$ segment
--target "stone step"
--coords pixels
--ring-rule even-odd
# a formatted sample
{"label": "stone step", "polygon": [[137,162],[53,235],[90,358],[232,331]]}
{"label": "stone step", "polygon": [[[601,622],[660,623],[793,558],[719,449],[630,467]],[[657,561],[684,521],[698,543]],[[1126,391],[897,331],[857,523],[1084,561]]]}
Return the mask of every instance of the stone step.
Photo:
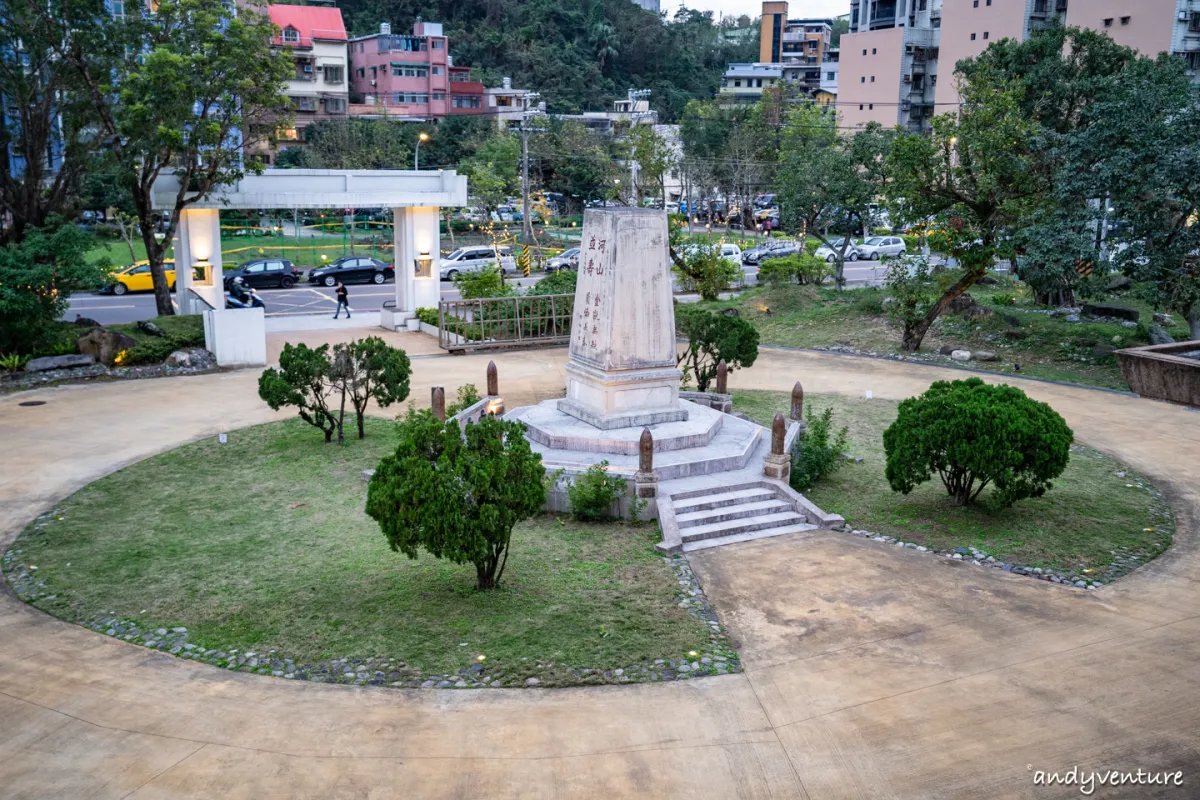
{"label": "stone step", "polygon": [[759,539],[820,530],[816,525],[806,523],[802,524],[768,528],[756,531],[751,531],[707,538],[694,541],[685,541],[682,545],[682,551],[686,553],[731,544]]}
{"label": "stone step", "polygon": [[687,513],[730,506],[745,503],[761,501],[775,498],[776,494],[773,487],[764,486],[755,488],[718,492],[704,495],[697,497],[679,500],[672,497],[672,503],[677,515]]}
{"label": "stone step", "polygon": [[794,510],[790,502],[772,497],[752,502],[746,502],[709,509],[683,513],[676,507],[676,522],[682,530],[709,524]]}
{"label": "stone step", "polygon": [[771,528],[805,524],[807,521],[804,516],[794,511],[763,514],[746,518],[702,525],[680,530],[680,538],[683,543],[692,542],[704,539],[725,536],[740,533],[759,531]]}
{"label": "stone step", "polygon": [[748,482],[726,486],[704,488],[671,493],[670,497],[675,507],[678,508],[687,501],[697,499],[704,499],[714,496],[714,492],[729,493],[744,490],[770,488],[769,484],[757,480]]}

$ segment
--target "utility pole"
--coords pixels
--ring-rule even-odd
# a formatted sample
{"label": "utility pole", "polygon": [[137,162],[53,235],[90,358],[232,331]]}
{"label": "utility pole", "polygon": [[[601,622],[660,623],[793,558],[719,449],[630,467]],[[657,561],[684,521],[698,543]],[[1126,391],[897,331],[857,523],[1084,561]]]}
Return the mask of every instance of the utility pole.
{"label": "utility pole", "polygon": [[[648,89],[628,89],[627,94],[629,104],[631,131],[639,120],[654,116],[654,112],[636,112],[637,101],[649,97],[652,91]],[[631,143],[630,163],[631,179],[630,183],[631,199],[630,204],[636,206],[638,202],[637,189],[637,177],[638,165],[633,153],[633,148]]]}
{"label": "utility pole", "polygon": [[524,267],[527,278],[530,265],[528,254],[528,250],[532,235],[532,225],[529,198],[529,164],[528,141],[530,133],[545,132],[546,128],[532,128],[528,124],[532,115],[538,112],[530,107],[530,101],[537,99],[540,95],[536,92],[530,92],[525,95],[524,109],[519,130],[522,146],[522,243],[524,250]]}

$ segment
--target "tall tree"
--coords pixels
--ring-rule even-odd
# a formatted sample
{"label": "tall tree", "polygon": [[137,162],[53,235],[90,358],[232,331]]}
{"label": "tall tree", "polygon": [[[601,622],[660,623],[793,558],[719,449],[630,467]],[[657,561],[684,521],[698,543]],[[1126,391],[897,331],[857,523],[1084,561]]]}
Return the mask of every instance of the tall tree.
{"label": "tall tree", "polygon": [[632,158],[636,161],[638,182],[635,188],[638,204],[644,194],[651,190],[665,202],[665,181],[678,162],[678,156],[670,141],[652,126],[644,125],[634,125],[630,132]]}
{"label": "tall tree", "polygon": [[[779,156],[776,187],[785,226],[815,237],[835,252],[835,285],[840,289],[844,283],[844,266],[852,235],[869,223],[872,204],[884,193],[886,186],[885,158],[890,148],[892,134],[875,124],[849,137],[838,134],[835,117],[812,105],[801,105],[788,115]],[[839,235],[842,241],[835,245],[834,237]]]}
{"label": "tall tree", "polygon": [[924,318],[905,328],[902,344],[904,351],[918,350],[928,329],[954,299],[963,294],[990,269],[999,253],[1012,253],[1006,235],[1018,221],[1032,216],[1050,194],[1045,178],[1030,167],[1037,157],[1038,127],[1021,108],[1022,86],[1009,84],[990,70],[982,69],[959,86],[962,105],[958,113],[935,116],[931,135],[900,133],[889,153],[887,168],[891,198],[903,199],[911,212],[921,217],[939,217],[943,230],[941,247],[960,263],[961,275],[932,303]]}
{"label": "tall tree", "polygon": [[[150,265],[158,314],[174,314],[162,261],[185,209],[216,188],[236,182],[246,173],[262,170],[256,162],[244,163],[242,150],[273,140],[276,129],[287,123],[290,107],[284,92],[285,80],[294,73],[291,54],[271,47],[274,29],[262,14],[218,0],[162,0],[153,13],[135,14],[98,30],[82,31],[59,47],[59,56],[73,68],[93,109],[95,123],[132,197]],[[180,178],[180,188],[165,211],[161,240],[151,192],[156,178],[170,171]]]}
{"label": "tall tree", "polygon": [[11,225],[0,228],[0,245],[23,240],[27,228],[43,228],[52,214],[70,219],[77,209],[83,175],[99,143],[90,104],[81,101],[77,74],[59,58],[59,50],[82,30],[107,30],[112,21],[102,0],[10,0],[0,5],[0,207],[11,215]]}

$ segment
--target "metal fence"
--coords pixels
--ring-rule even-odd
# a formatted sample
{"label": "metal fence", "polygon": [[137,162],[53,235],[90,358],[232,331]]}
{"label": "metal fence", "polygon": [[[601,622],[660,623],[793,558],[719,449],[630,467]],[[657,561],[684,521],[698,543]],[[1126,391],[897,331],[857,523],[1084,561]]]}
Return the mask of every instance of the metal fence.
{"label": "metal fence", "polygon": [[444,300],[439,303],[439,345],[442,349],[455,351],[512,346],[566,344],[570,339],[574,294],[557,294],[553,295]]}

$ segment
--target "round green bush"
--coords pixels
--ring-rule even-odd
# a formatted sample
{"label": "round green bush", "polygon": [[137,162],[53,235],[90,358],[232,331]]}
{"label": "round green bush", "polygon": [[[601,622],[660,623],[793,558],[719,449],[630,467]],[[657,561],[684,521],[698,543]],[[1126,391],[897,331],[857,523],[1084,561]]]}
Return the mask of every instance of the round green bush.
{"label": "round green bush", "polygon": [[1006,385],[988,385],[978,378],[964,380],[934,382],[924,394],[901,402],[896,421],[885,431],[883,439],[886,456],[886,476],[892,490],[907,494],[937,473],[958,506],[975,501],[986,486],[993,485],[988,504],[1004,508],[1023,498],[1042,496],[1067,466],[1073,433],[1062,417],[1045,403],[1032,400],[1019,389]]}

